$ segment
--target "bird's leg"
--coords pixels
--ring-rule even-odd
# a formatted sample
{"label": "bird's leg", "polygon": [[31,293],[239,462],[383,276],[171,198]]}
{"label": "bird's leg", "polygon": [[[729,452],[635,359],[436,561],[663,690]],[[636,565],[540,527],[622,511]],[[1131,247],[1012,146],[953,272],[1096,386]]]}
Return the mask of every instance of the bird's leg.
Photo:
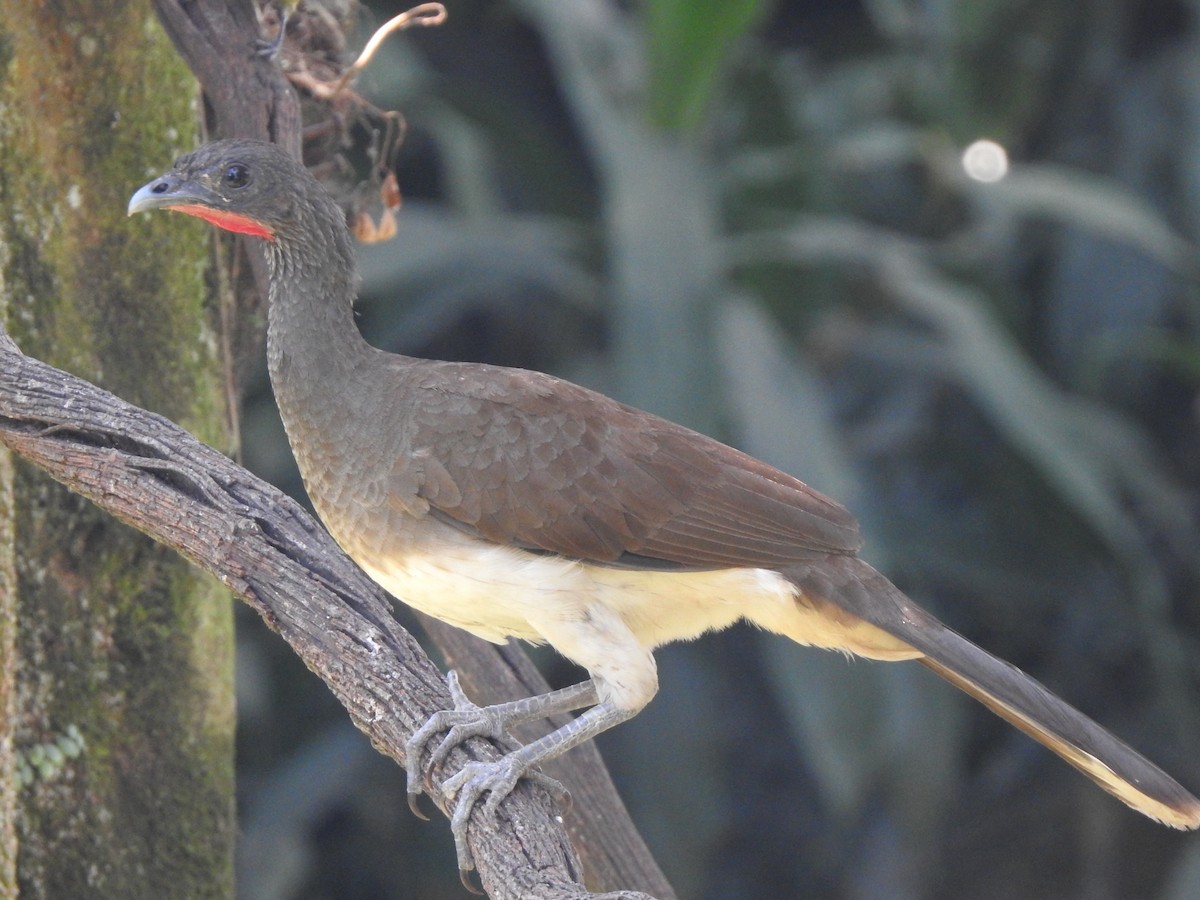
{"label": "bird's leg", "polygon": [[[572,721],[539,739],[492,762],[470,762],[443,783],[442,788],[447,795],[456,797],[451,822],[460,871],[465,876],[475,866],[467,841],[467,826],[477,803],[484,793],[490,794],[482,809],[487,815],[494,815],[499,805],[521,778],[538,776],[539,782],[546,777],[532,770],[539,764],[556,757],[635,715],[638,710],[620,708],[608,700],[597,704]],[[534,702],[545,701],[559,693],[596,699],[595,689],[590,681],[580,685],[530,699]],[[516,704],[505,704],[484,709],[498,709]],[[556,698],[555,703],[562,703],[562,698]],[[590,692],[581,689],[590,686]]]}
{"label": "bird's leg", "polygon": [[[451,670],[446,678],[454,703],[454,709],[437,711],[406,743],[406,762],[409,804],[415,815],[424,819],[417,802],[422,791],[421,760],[428,746],[438,733],[448,732],[432,752],[429,767],[435,767],[443,762],[452,749],[472,737],[488,737],[499,741],[512,726],[596,704],[598,699],[595,684],[590,680],[566,688],[544,694],[486,707],[479,707],[471,701],[461,689],[456,671]],[[561,795],[566,791],[558,782],[536,773],[530,773],[552,793]]]}

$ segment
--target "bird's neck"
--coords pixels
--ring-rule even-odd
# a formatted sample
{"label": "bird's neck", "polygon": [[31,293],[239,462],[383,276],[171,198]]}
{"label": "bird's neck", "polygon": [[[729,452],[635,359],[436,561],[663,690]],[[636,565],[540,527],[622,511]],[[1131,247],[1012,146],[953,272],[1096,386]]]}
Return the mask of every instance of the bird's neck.
{"label": "bird's neck", "polygon": [[367,393],[371,386],[363,382],[363,364],[374,352],[364,340],[354,320],[353,305],[357,283],[354,250],[341,213],[335,204],[317,201],[302,234],[281,236],[267,247],[270,291],[268,315],[268,365],[273,388],[293,447],[304,433],[325,430],[344,414],[346,403]]}

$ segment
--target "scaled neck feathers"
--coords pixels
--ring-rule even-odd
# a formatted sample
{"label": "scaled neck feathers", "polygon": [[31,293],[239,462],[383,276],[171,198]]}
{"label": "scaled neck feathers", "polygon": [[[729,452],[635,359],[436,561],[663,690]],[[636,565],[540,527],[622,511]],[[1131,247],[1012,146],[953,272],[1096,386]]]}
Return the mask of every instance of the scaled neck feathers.
{"label": "scaled neck feathers", "polygon": [[337,406],[348,390],[360,395],[366,386],[346,385],[364,357],[375,352],[362,337],[354,320],[353,306],[358,280],[354,247],[340,207],[306,172],[297,184],[293,202],[299,206],[299,213],[287,227],[278,229],[274,240],[264,242],[269,271],[268,362],[273,386],[289,433],[298,425],[294,420],[302,414],[310,417],[331,406]]}

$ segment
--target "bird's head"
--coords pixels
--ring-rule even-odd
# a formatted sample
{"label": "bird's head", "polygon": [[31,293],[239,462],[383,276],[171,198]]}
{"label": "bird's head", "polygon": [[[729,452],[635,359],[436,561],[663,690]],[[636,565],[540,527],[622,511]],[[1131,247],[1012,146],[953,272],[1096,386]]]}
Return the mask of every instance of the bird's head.
{"label": "bird's head", "polygon": [[299,210],[295,199],[313,180],[304,167],[276,145],[252,140],[226,140],[209,143],[178,159],[170,171],[150,182],[134,193],[128,207],[128,215],[155,209],[168,209],[196,216],[226,230],[253,235],[273,241],[297,225]]}

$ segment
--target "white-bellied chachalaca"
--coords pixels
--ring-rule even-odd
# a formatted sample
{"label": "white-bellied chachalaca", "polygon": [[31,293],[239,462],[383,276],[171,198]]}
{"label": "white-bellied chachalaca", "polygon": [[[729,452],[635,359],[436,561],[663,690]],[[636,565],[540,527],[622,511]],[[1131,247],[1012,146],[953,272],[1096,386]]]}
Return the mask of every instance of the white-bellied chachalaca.
{"label": "white-bellied chachalaca", "polygon": [[458,708],[433,717],[407,747],[410,796],[421,792],[421,759],[428,744],[439,759],[467,735],[499,733],[506,725],[585,708],[571,723],[493,763],[471,763],[443,785],[455,801],[453,826],[463,867],[470,863],[464,832],[475,802],[486,793],[489,812],[533,766],[637,714],[657,692],[654,648],[744,620],[802,643],[880,660],[916,659],[1055,752],[1133,809],[1175,828],[1200,827],[1200,801],[1155,765],[1014,667],[972,644],[920,608],[857,555],[861,543],[857,523],[845,509],[789,475],[703,435],[546,374],[509,368],[408,358],[371,348],[355,325],[356,257],[341,208],[302,166],[272,144],[224,140],[203,146],[132,195],[128,212],[170,208],[261,239],[269,265],[268,361],[272,384],[295,457],[316,510],[343,549],[396,599],[493,642],[513,637],[548,644],[589,671],[588,682],[542,696],[484,709],[471,706],[451,678]]}

